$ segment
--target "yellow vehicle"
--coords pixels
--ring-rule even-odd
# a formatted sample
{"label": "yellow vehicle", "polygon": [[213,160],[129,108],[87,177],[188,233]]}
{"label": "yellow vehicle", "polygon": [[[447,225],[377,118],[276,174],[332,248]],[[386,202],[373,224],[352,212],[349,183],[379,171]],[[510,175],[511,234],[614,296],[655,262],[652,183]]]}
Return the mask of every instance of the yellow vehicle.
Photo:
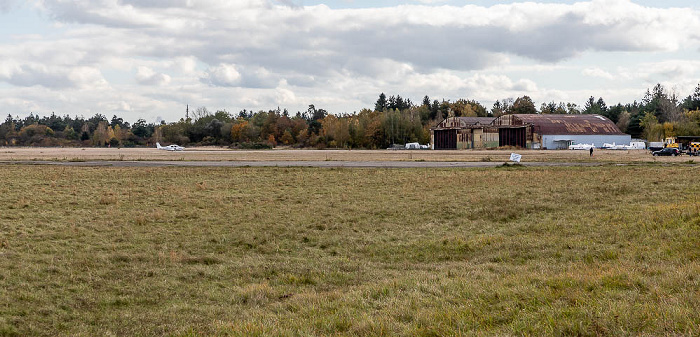
{"label": "yellow vehicle", "polygon": [[664,143],[664,148],[674,148],[679,150],[679,153],[694,156],[700,155],[700,136],[678,136],[676,137],[669,137],[665,138]]}
{"label": "yellow vehicle", "polygon": [[690,142],[688,145],[687,153],[690,155],[692,155],[696,156],[700,155],[700,142]]}
{"label": "yellow vehicle", "polygon": [[679,144],[677,142],[676,137],[666,137],[664,143],[664,148],[679,148]]}

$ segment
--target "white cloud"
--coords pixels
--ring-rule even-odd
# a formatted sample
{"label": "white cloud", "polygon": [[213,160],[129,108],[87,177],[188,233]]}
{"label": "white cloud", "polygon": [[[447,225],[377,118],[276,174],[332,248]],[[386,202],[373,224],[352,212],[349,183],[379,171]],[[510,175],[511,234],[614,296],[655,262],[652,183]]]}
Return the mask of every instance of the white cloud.
{"label": "white cloud", "polygon": [[172,71],[177,72],[184,74],[195,74],[197,67],[197,62],[196,58],[189,56],[183,57],[177,57],[167,63],[167,67]]}
{"label": "white cloud", "polygon": [[521,79],[516,82],[512,85],[513,90],[523,92],[529,93],[536,92],[538,89],[537,85],[534,81],[527,79]]}
{"label": "white cloud", "polygon": [[278,104],[289,105],[296,105],[298,104],[296,96],[293,91],[283,88],[279,88],[275,90],[277,94],[276,97],[276,101],[280,103]]}
{"label": "white cloud", "polygon": [[614,79],[614,76],[608,72],[604,71],[604,70],[597,67],[590,67],[583,70],[582,69],[582,74],[586,76],[601,78],[605,79],[610,80]]}
{"label": "white cloud", "polygon": [[683,81],[686,77],[694,78],[693,74],[697,74],[700,70],[700,61],[694,60],[677,60],[668,60],[656,62],[646,62],[638,64],[633,67],[627,66],[620,67],[618,70],[622,77],[634,80],[643,80],[647,82],[662,81],[666,82],[677,81]]}
{"label": "white cloud", "polygon": [[140,84],[147,85],[165,85],[169,83],[171,78],[168,74],[157,73],[152,69],[148,67],[142,66],[137,68],[136,79]]}
{"label": "white cloud", "polygon": [[217,66],[212,68],[207,71],[207,76],[204,80],[205,80],[210,84],[215,86],[232,87],[236,86],[240,83],[241,75],[236,68],[236,66],[231,64],[221,64]]}
{"label": "white cloud", "polygon": [[41,86],[54,89],[69,88],[100,87],[106,86],[107,83],[98,69],[90,67],[49,67],[43,64],[33,63],[19,63],[7,62],[0,65],[0,80],[16,86],[23,87]]}
{"label": "white cloud", "polygon": [[476,75],[466,80],[467,85],[466,86],[472,90],[481,92],[486,94],[489,93],[498,93],[502,96],[507,97],[514,96],[514,94],[530,94],[538,90],[536,83],[534,81],[527,79],[521,79],[514,81],[509,77],[502,75]]}

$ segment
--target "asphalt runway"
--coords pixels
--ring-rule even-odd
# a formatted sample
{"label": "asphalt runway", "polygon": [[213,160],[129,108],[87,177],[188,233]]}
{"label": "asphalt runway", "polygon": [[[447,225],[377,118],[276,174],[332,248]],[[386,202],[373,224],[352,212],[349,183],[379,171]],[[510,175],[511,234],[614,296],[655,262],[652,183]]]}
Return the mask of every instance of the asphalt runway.
{"label": "asphalt runway", "polygon": [[[89,167],[303,167],[326,168],[484,168],[501,166],[505,162],[441,162],[419,161],[0,161],[1,165],[43,165]],[[567,166],[598,166],[605,163],[585,162],[580,163],[566,162],[520,162],[524,166],[536,167]]]}

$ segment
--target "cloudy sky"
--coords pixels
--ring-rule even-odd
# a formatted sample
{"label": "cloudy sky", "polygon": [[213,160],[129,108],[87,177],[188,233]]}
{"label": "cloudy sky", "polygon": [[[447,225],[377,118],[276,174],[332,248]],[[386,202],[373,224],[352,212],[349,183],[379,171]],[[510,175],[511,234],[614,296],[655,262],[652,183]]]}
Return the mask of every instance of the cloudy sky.
{"label": "cloudy sky", "polygon": [[700,2],[693,0],[594,0],[590,1],[544,0],[537,2],[506,1],[400,0],[56,0],[0,0],[0,114],[24,117],[31,112],[46,115],[51,113],[88,116],[100,113],[110,118],[115,114],[132,122],[141,117],[152,123],[160,118],[170,122],[185,116],[185,105],[230,111],[288,108],[292,113],[305,110],[310,103],[334,113],[353,112],[373,105],[380,92],[409,98],[419,103],[425,94],[434,99],[475,99],[490,107],[495,100],[528,95],[538,104],[549,101],[582,103],[590,96],[603,97],[608,104],[640,100],[646,89],[660,82],[684,98],[700,83]]}

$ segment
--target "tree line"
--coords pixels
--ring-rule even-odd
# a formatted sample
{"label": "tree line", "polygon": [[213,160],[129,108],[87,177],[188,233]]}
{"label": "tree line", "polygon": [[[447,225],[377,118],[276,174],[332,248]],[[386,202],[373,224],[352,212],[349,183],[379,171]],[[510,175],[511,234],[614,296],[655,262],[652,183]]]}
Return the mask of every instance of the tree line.
{"label": "tree line", "polygon": [[235,114],[222,110],[213,112],[204,107],[197,108],[191,115],[174,122],[148,123],[142,118],[132,124],[115,115],[110,119],[98,113],[89,118],[52,115],[41,117],[32,113],[23,119],[9,115],[0,126],[0,146],[102,146],[122,147],[151,146],[157,142],[191,145],[216,145],[237,148],[270,148],[278,146],[328,148],[354,148],[373,149],[411,142],[428,143],[430,139],[430,129],[446,117],[496,117],[507,114],[601,114],[616,123],[620,129],[636,138],[658,141],[666,137],[680,135],[700,135],[700,83],[691,95],[681,99],[659,84],[646,91],[640,102],[608,106],[603,98],[592,97],[581,107],[573,103],[559,102],[541,103],[539,110],[529,96],[497,100],[490,109],[475,100],[459,99],[455,101],[444,100],[432,100],[426,95],[419,105],[399,96],[380,94],[373,109],[364,109],[354,113],[334,114],[310,104],[306,111],[299,111],[292,115],[285,109],[252,112],[244,109]]}

